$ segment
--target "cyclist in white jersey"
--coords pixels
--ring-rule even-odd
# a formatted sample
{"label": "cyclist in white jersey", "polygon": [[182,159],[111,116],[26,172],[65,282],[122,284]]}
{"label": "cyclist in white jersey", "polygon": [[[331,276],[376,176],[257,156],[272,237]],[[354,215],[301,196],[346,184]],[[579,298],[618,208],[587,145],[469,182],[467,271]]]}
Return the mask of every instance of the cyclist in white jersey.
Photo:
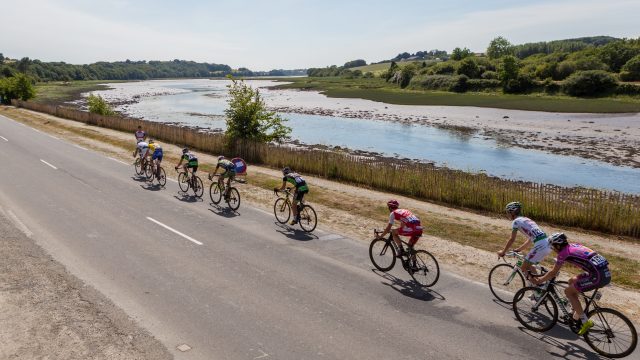
{"label": "cyclist in white jersey", "polygon": [[525,257],[525,261],[521,264],[521,269],[523,273],[528,275],[528,271],[532,264],[536,264],[542,261],[552,250],[545,232],[541,230],[537,224],[532,220],[521,215],[522,205],[518,202],[512,202],[507,205],[505,209],[512,220],[512,232],[511,236],[503,250],[498,252],[498,257],[503,257],[508,250],[510,249],[516,238],[518,230],[528,238],[522,245],[514,250],[520,252],[530,244],[534,245]]}

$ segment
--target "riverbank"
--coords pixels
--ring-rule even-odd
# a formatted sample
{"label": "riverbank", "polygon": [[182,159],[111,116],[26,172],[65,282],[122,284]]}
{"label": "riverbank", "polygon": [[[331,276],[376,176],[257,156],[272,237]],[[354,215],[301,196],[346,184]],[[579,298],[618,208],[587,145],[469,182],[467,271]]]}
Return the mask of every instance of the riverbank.
{"label": "riverbank", "polygon": [[[309,200],[317,211],[322,227],[333,232],[366,242],[371,241],[372,229],[382,227],[388,217],[383,205],[391,197],[395,197],[406,207],[414,210],[425,223],[427,231],[419,245],[430,250],[438,257],[444,271],[457,273],[465,277],[485,283],[489,269],[496,264],[496,252],[503,244],[510,232],[509,221],[505,218],[488,216],[484,214],[445,206],[354,186],[305,175],[313,189],[309,195]],[[636,319],[640,319],[640,264],[636,259],[640,258],[640,245],[636,239],[604,235],[599,233],[557,227],[540,223],[547,232],[563,231],[573,240],[582,242],[604,254],[612,264],[615,286],[607,288],[605,300]],[[88,125],[26,110],[0,107],[0,114],[10,117],[45,132],[126,162],[131,162],[132,134]],[[273,204],[273,187],[280,183],[281,176],[277,170],[250,165],[247,184],[238,184],[242,195],[243,202],[271,212]],[[177,162],[180,147],[163,143],[166,153],[166,163]],[[212,170],[211,164],[215,164],[215,155],[200,154],[202,172]],[[492,296],[488,290],[485,296]]]}

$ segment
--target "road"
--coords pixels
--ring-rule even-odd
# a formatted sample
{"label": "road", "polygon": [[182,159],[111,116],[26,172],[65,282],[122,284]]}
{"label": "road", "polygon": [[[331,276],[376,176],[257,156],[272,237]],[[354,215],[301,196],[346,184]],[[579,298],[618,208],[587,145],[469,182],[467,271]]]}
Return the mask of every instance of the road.
{"label": "road", "polygon": [[[0,203],[14,215],[20,227],[79,278],[98,289],[164,343],[178,359],[496,359],[596,358],[586,344],[561,327],[544,336],[521,330],[510,309],[493,301],[487,286],[454,275],[445,267],[438,283],[430,290],[416,289],[402,268],[386,274],[373,271],[368,257],[367,244],[318,229],[311,236],[289,227],[276,224],[273,215],[242,203],[237,214],[181,194],[176,183],[169,180],[165,189],[151,188],[135,177],[132,166],[61,140],[0,116]],[[178,347],[182,344],[191,348],[183,353]]]}

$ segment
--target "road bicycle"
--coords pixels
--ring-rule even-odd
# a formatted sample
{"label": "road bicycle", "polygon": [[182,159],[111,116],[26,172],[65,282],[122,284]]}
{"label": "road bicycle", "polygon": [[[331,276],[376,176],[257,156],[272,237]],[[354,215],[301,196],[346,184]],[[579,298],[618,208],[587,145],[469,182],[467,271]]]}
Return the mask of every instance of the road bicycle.
{"label": "road bicycle", "polygon": [[196,175],[190,175],[190,172],[185,170],[179,171],[176,167],[176,171],[179,172],[178,179],[178,183],[179,187],[182,192],[187,193],[189,189],[192,189],[196,197],[201,198],[204,192],[204,188],[202,180]]}
{"label": "road bicycle", "polygon": [[137,157],[133,164],[134,168],[135,174],[140,176],[145,174],[145,170],[148,165],[149,167],[149,163],[148,159],[143,161],[140,157]]}
{"label": "road bicycle", "polygon": [[[240,205],[241,199],[239,191],[234,187],[229,187],[227,188],[223,180],[222,182],[216,181],[212,182],[209,189],[209,193],[211,200],[214,204],[219,204],[223,196],[225,201],[228,205],[230,209],[234,210],[234,211],[238,209]],[[215,176],[220,176],[220,174],[215,174]]]}
{"label": "road bicycle", "polygon": [[164,168],[159,165],[158,164],[159,169],[158,172],[154,171],[154,167],[152,163],[151,162],[147,162],[147,163],[144,170],[144,172],[148,182],[149,180],[152,184],[154,180],[157,180],[160,186],[163,187],[166,185],[166,174]]}
{"label": "road bicycle", "polygon": [[[403,267],[416,282],[422,286],[427,287],[431,287],[438,281],[440,273],[438,262],[432,254],[425,250],[415,250],[411,247],[405,241],[401,240],[402,244],[408,245],[400,258]],[[369,255],[372,262],[376,269],[386,272],[391,270],[395,266],[397,254],[400,250],[394,242],[391,233],[387,239],[381,237],[382,231],[374,229],[375,236],[370,245],[369,250]]]}
{"label": "road bicycle", "polygon": [[[277,221],[282,224],[286,224],[292,215],[291,208],[292,204],[291,199],[292,195],[291,190],[293,188],[287,188],[282,191],[275,190],[274,192],[278,197],[274,204],[274,213]],[[307,232],[311,232],[317,227],[317,216],[315,210],[309,205],[304,203],[304,201],[300,201],[297,208],[299,217],[299,221],[298,222],[303,231]],[[284,196],[280,196],[280,193],[284,193]]]}
{"label": "road bicycle", "polygon": [[[584,305],[584,310],[588,318],[594,322],[594,326],[583,335],[584,339],[593,350],[604,356],[612,358],[621,358],[630,354],[635,350],[637,343],[637,332],[631,321],[623,314],[616,310],[599,306],[596,301],[601,299],[601,289],[596,289],[591,295],[581,294]],[[582,323],[573,319],[573,311],[570,306],[559,294],[556,288],[557,283],[554,278],[540,287],[525,287],[516,292],[513,303],[513,310],[517,319],[525,328],[538,332],[548,331],[561,319],[569,327],[571,331],[578,334]],[[562,313],[559,319],[559,308]]]}

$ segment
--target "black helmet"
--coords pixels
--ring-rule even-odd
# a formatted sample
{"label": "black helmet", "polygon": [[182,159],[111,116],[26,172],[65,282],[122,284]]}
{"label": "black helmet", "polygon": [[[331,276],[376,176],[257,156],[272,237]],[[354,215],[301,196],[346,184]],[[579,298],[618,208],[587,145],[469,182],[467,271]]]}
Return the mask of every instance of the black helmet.
{"label": "black helmet", "polygon": [[515,214],[519,214],[521,212],[522,208],[522,206],[520,202],[514,201],[515,202],[511,202],[506,205],[505,210],[509,213]]}
{"label": "black helmet", "polygon": [[190,150],[186,147],[182,149],[182,153],[185,154]]}
{"label": "black helmet", "polygon": [[567,245],[568,245],[568,240],[565,234],[563,233],[553,233],[549,238],[549,244],[553,246],[562,248]]}
{"label": "black helmet", "polygon": [[286,167],[282,169],[282,171],[283,175],[287,175],[287,174],[291,173],[291,169],[288,167]]}

